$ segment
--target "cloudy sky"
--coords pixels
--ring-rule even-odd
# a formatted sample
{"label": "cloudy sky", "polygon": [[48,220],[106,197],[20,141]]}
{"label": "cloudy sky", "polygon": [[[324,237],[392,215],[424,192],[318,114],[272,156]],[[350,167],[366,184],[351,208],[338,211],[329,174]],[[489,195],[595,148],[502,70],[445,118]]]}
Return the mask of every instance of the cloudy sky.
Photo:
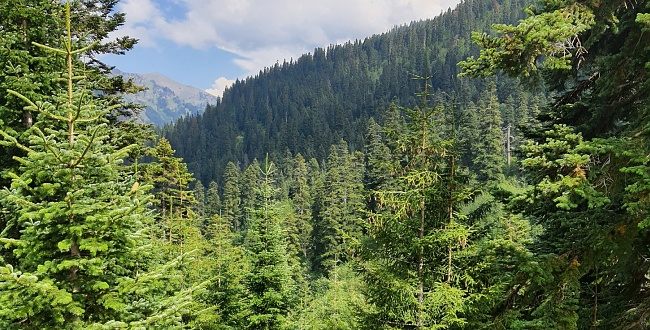
{"label": "cloudy sky", "polygon": [[455,7],[461,0],[121,0],[118,10],[125,13],[127,22],[114,36],[128,35],[139,39],[139,44],[124,56],[108,56],[103,60],[123,71],[138,73],[158,72],[180,82],[219,94],[225,86],[235,79],[257,74],[260,70],[284,59],[295,59],[317,47],[323,47],[386,32],[392,27],[420,19],[433,18],[449,7]]}

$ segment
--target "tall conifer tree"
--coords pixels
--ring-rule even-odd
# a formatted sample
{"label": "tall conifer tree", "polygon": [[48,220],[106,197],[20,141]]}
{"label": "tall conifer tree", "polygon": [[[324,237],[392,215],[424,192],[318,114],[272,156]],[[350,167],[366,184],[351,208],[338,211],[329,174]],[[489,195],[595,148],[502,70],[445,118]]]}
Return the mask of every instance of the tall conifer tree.
{"label": "tall conifer tree", "polygon": [[148,188],[137,181],[134,175],[128,173],[122,163],[134,146],[118,149],[110,143],[105,116],[112,108],[93,98],[94,84],[77,75],[73,59],[94,46],[75,49],[76,43],[70,32],[70,4],[66,3],[67,31],[62,49],[38,45],[55,56],[64,55],[66,87],[53,98],[56,102],[35,102],[16,91],[8,92],[25,102],[25,109],[44,117],[31,128],[28,143],[24,144],[6,131],[0,131],[5,140],[25,151],[26,156],[16,158],[21,165],[15,172],[11,172],[12,186],[2,192],[3,200],[11,204],[19,215],[13,225],[22,228],[18,239],[0,238],[18,262],[0,267],[0,325],[7,329],[37,329],[52,328],[63,329],[161,326],[171,328],[181,325],[176,312],[188,303],[185,294],[178,299],[170,299],[155,287],[155,279],[163,274],[145,274],[147,264],[140,249],[147,243],[141,233],[152,217],[145,205],[152,200]]}

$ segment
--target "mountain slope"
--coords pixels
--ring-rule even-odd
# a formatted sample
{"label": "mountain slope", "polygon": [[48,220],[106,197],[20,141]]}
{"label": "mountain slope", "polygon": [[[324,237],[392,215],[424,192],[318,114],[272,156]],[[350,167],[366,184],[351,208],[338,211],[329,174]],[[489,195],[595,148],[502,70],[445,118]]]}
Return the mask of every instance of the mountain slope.
{"label": "mountain slope", "polygon": [[123,76],[127,79],[132,78],[135,83],[148,89],[134,95],[128,95],[124,97],[127,101],[141,104],[147,106],[139,116],[139,118],[143,123],[151,123],[158,127],[172,122],[187,114],[193,114],[202,113],[205,109],[207,104],[217,104],[217,97],[197,88],[181,84],[159,73],[148,73],[144,74],[126,73],[115,69],[114,74],[118,74]]}
{"label": "mountain slope", "polygon": [[[459,80],[456,76],[459,71],[456,63],[479,52],[469,38],[472,31],[488,31],[494,22],[514,22],[523,17],[523,8],[531,4],[532,0],[470,0],[462,3],[438,17],[395,28],[388,32],[344,44],[315,49],[313,54],[305,54],[295,61],[285,62],[263,70],[256,76],[237,82],[224,93],[223,99],[206,109],[206,113],[184,118],[165,128],[163,132],[177,152],[188,164],[188,169],[204,182],[220,181],[225,165],[229,161],[246,165],[255,158],[262,159],[267,152],[274,159],[278,159],[287,150],[294,154],[299,152],[306,158],[325,159],[329,146],[344,138],[352,150],[363,148],[365,131],[369,117],[379,117],[391,102],[410,107],[416,104],[415,94],[420,90],[421,82],[413,79],[413,75],[432,75],[430,82],[435,92],[456,95],[458,105],[476,101],[486,84],[483,80]],[[512,88],[513,82],[503,79],[496,82],[501,92]]]}

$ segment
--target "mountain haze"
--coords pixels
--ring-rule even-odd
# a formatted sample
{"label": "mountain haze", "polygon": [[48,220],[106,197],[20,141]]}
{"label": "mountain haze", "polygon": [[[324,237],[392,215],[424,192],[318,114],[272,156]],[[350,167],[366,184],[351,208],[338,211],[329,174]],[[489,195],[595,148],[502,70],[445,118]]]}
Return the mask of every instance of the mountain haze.
{"label": "mountain haze", "polygon": [[204,111],[207,104],[217,104],[217,97],[197,88],[179,83],[159,73],[147,73],[143,74],[135,73],[126,73],[115,69],[114,74],[122,75],[126,79],[132,78],[135,83],[148,89],[136,94],[124,96],[127,101],[141,104],[147,107],[140,113],[139,118],[143,123],[150,123],[156,126],[161,126],[172,122],[185,115],[201,113]]}

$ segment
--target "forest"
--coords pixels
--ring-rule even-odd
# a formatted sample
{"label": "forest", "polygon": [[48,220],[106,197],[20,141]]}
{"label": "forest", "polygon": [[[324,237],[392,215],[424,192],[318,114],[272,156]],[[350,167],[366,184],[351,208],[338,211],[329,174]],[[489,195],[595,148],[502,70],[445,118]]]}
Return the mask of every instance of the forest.
{"label": "forest", "polygon": [[109,34],[125,22],[125,15],[114,10],[118,0],[0,1],[0,329],[646,329],[650,324],[650,234],[650,116],[646,77],[650,64],[650,1],[541,0],[536,3],[513,0],[467,0],[437,18],[396,27],[387,33],[328,47],[267,69],[230,87],[218,103],[161,129],[135,123],[133,118],[142,107],[123,101],[123,95],[141,90],[133,82],[110,74],[111,68],[100,61],[101,53],[124,54],[138,42],[130,37],[108,40]]}

